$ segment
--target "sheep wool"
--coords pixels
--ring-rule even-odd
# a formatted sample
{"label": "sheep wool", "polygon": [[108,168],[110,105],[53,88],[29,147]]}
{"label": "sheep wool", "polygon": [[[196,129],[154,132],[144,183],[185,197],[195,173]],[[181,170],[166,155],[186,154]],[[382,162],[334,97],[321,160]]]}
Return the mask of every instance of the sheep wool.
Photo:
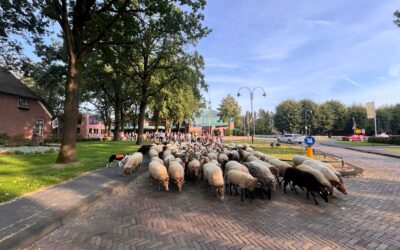
{"label": "sheep wool", "polygon": [[170,165],[168,169],[168,173],[170,177],[171,180],[174,181],[177,186],[179,192],[181,192],[184,181],[184,169],[180,162],[176,160],[174,160],[170,162]]}
{"label": "sheep wool", "polygon": [[297,169],[310,173],[315,176],[316,179],[324,186],[331,190],[332,190],[332,186],[328,179],[322,174],[322,172],[307,165],[303,164],[296,166]]}
{"label": "sheep wool", "polygon": [[135,153],[129,156],[127,161],[124,165],[124,169],[123,172],[124,176],[130,174],[131,174],[139,168],[143,161],[143,154],[139,152],[135,152]]}
{"label": "sheep wool", "polygon": [[149,158],[158,157],[159,155],[158,156],[158,151],[153,148],[152,147],[149,151],[148,156],[149,154]]}
{"label": "sheep wool", "polygon": [[239,171],[246,173],[249,173],[248,169],[243,165],[236,161],[230,161],[226,164],[225,169],[225,171],[226,173],[233,169]]}
{"label": "sheep wool", "polygon": [[277,159],[273,159],[269,161],[270,164],[278,168],[279,172],[279,176],[284,177],[284,175],[286,171],[287,168],[291,167],[291,165],[283,161]]}
{"label": "sheep wool", "polygon": [[312,159],[311,158],[304,156],[299,155],[295,155],[292,160],[293,162],[293,166],[295,167],[302,164],[304,161],[308,160]]}
{"label": "sheep wool", "polygon": [[208,182],[211,187],[215,188],[216,196],[221,200],[225,199],[224,198],[224,181],[222,171],[220,167],[215,164],[210,163],[212,164],[209,166],[207,166],[205,175],[207,176],[207,180]]}
{"label": "sheep wool", "polygon": [[247,189],[250,191],[254,190],[257,186],[258,182],[258,179],[253,177],[253,176],[248,173],[244,173],[236,170],[232,170],[227,173],[226,185],[234,185],[238,186],[242,189]]}
{"label": "sheep wool", "polygon": [[155,180],[159,182],[159,183],[163,185],[165,190],[168,191],[169,180],[169,176],[167,170],[165,166],[157,161],[151,161],[149,164],[149,166],[150,178]]}

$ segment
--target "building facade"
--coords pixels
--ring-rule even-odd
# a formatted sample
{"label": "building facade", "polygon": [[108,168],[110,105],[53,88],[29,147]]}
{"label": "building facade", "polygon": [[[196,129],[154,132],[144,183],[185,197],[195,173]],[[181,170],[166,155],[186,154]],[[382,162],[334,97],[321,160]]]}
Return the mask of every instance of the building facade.
{"label": "building facade", "polygon": [[42,99],[4,68],[0,68],[0,134],[6,134],[9,136],[21,136],[27,139],[32,139],[33,136],[37,136],[46,138],[52,135],[51,124],[52,115],[49,110],[45,105]]}
{"label": "building facade", "polygon": [[[99,117],[99,116],[91,114],[81,114],[79,119],[77,123],[76,133],[78,138],[103,138],[106,136],[106,132],[104,123]],[[56,137],[61,138],[63,129],[62,122],[60,122],[58,128],[54,128],[53,131],[53,135]]]}
{"label": "building facade", "polygon": [[187,132],[200,135],[206,133],[214,133],[218,130],[222,136],[223,135],[225,130],[228,129],[234,129],[234,123],[233,121],[229,122],[220,121],[216,111],[214,110],[209,109],[201,112],[201,114],[197,117],[193,121],[186,125]]}

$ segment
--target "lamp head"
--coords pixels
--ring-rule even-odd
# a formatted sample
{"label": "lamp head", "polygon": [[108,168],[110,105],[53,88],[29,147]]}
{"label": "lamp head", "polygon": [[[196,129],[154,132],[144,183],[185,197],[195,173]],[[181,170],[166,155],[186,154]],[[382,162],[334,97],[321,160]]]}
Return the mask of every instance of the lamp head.
{"label": "lamp head", "polygon": [[266,97],[267,96],[265,92],[263,93],[263,97]]}
{"label": "lamp head", "polygon": [[237,96],[238,97],[240,97],[240,93],[238,91]]}

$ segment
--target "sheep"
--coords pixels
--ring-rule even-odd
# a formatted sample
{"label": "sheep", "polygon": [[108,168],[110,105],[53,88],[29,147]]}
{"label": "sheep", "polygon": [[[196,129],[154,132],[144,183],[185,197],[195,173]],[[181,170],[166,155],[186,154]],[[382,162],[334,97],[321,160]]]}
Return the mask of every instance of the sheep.
{"label": "sheep", "polygon": [[163,145],[161,144],[159,145],[155,144],[151,146],[150,149],[154,149],[155,150],[159,153],[161,153],[163,150]]}
{"label": "sheep", "polygon": [[259,160],[259,158],[257,158],[257,157],[253,155],[248,155],[250,156],[246,157],[245,161],[248,162],[254,161],[255,160]]}
{"label": "sheep", "polygon": [[223,171],[225,170],[225,166],[226,164],[229,160],[228,155],[227,155],[224,153],[220,153],[218,156],[218,161],[221,165]]}
{"label": "sheep", "polygon": [[333,190],[332,184],[329,181],[322,173],[322,172],[307,165],[303,164],[296,166],[296,168],[306,172],[310,173],[315,176],[315,177],[322,185],[328,189],[331,194]]}
{"label": "sheep", "polygon": [[189,161],[187,165],[188,173],[190,177],[193,181],[200,175],[201,171],[201,164],[199,160],[197,159],[191,159],[193,160]]}
{"label": "sheep", "polygon": [[151,158],[152,158],[156,156],[158,157],[159,155],[156,149],[152,148],[151,148],[148,153],[150,159]]}
{"label": "sheep", "polygon": [[272,181],[264,176],[264,175],[260,168],[252,166],[247,166],[247,167],[249,171],[252,176],[259,179],[261,185],[259,189],[262,191],[261,194],[262,197],[262,192],[265,192],[270,200],[271,200]]}
{"label": "sheep", "polygon": [[[345,195],[347,195],[346,187],[342,181],[335,173],[332,169],[321,162],[312,160],[308,160],[303,163],[303,164],[307,165],[315,169],[320,171],[330,182],[330,183],[342,193]],[[331,196],[333,196],[333,192],[332,191]]]}
{"label": "sheep", "polygon": [[224,198],[224,181],[222,171],[220,167],[213,162],[212,162],[205,164],[206,165],[204,176],[206,176],[206,179],[211,187],[215,188],[216,196],[221,200],[225,199]]}
{"label": "sheep", "polygon": [[151,161],[149,164],[150,179],[151,183],[153,179],[159,182],[159,190],[161,190],[161,186],[162,184],[166,192],[167,191],[169,190],[169,176],[166,167],[161,163],[157,161]]}
{"label": "sheep", "polygon": [[230,161],[226,163],[225,172],[225,177],[228,171],[229,172],[231,170],[235,170],[240,171],[245,173],[249,173],[248,169],[243,165],[236,161]]}
{"label": "sheep", "polygon": [[171,154],[167,155],[167,156],[163,158],[164,164],[168,169],[169,166],[170,161],[171,161],[175,159],[175,157]]}
{"label": "sheep", "polygon": [[276,176],[273,175],[270,169],[270,167],[271,165],[265,162],[261,161],[253,161],[251,162],[247,162],[243,164],[248,168],[249,166],[261,168],[259,169],[263,172],[264,176],[272,181],[273,190],[275,191],[278,183]]}
{"label": "sheep", "polygon": [[259,151],[255,151],[254,153],[253,151],[253,155],[258,158],[261,159],[266,155],[264,154],[263,153]]}
{"label": "sheep", "polygon": [[291,167],[291,165],[283,161],[276,159],[272,159],[269,161],[269,165],[270,164],[278,168],[279,172],[279,176],[282,177],[284,177],[285,172],[287,168]]}
{"label": "sheep", "polygon": [[163,160],[161,159],[157,156],[153,157],[150,159],[150,163],[152,161],[156,161],[162,164],[164,164]]}
{"label": "sheep", "polygon": [[184,181],[184,169],[179,160],[174,160],[169,163],[168,173],[170,177],[170,180],[174,181],[177,186],[179,192],[181,192]]}
{"label": "sheep", "polygon": [[131,174],[139,168],[140,168],[141,165],[143,161],[143,154],[139,152],[135,152],[135,153],[129,156],[126,157],[128,157],[127,161],[124,165],[123,174],[125,176],[129,174],[129,175]]}
{"label": "sheep", "polygon": [[[318,205],[318,201],[317,201],[313,192],[318,192],[318,194],[326,201],[324,202],[328,202],[328,193],[326,189],[325,188],[314,175],[308,172],[300,170],[299,168],[288,168],[285,173],[284,182],[284,193],[286,193],[286,185],[290,184],[297,195],[297,191],[295,187],[296,185],[302,188],[306,188],[307,192],[307,200],[309,197],[309,193],[310,191],[314,199],[315,204]],[[291,182],[293,183],[291,185],[290,182]]]}
{"label": "sheep", "polygon": [[209,152],[207,155],[207,157],[211,159],[212,160],[218,160],[218,157],[216,153],[214,152]]}
{"label": "sheep", "polygon": [[240,159],[240,155],[239,152],[235,150],[231,150],[230,152],[229,150],[228,156],[229,160],[233,160],[240,161],[241,157]]}
{"label": "sheep", "polygon": [[268,155],[265,155],[260,159],[266,162],[269,162],[271,160],[278,159],[276,157]]}
{"label": "sheep", "polygon": [[[234,170],[230,170],[227,174],[226,180],[226,184],[227,188],[229,188],[230,195],[232,195],[231,187],[232,185],[237,186],[239,186],[241,190],[241,200],[243,203],[243,198],[245,193],[249,193],[253,192],[254,189],[261,186],[258,179],[253,177],[253,176],[248,173],[244,173],[240,171]],[[252,195],[249,196],[252,197]],[[251,197],[250,200],[251,202]]]}
{"label": "sheep", "polygon": [[293,166],[295,167],[303,163],[304,161],[308,160],[312,159],[311,158],[304,156],[299,155],[295,155],[292,160],[293,162]]}

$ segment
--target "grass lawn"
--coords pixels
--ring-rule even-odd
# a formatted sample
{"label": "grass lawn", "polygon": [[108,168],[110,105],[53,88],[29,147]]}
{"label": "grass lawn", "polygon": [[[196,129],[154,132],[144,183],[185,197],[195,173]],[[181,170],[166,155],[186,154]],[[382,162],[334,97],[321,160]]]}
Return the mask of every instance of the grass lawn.
{"label": "grass lawn", "polygon": [[376,143],[370,143],[363,141],[336,141],[337,144],[339,144],[351,146],[390,146],[390,144]]}
{"label": "grass lawn", "polygon": [[305,155],[306,151],[305,150],[295,146],[287,145],[283,144],[280,148],[272,148],[268,145],[254,145],[256,150],[283,160],[292,160],[294,154],[295,155]]}
{"label": "grass lawn", "polygon": [[83,173],[105,167],[109,156],[116,153],[129,153],[137,150],[139,148],[131,141],[107,142],[94,142],[77,142],[77,157],[78,161],[74,163],[65,165],[54,164],[58,153],[37,154],[29,155],[0,155],[0,202],[4,202],[48,186],[56,184],[77,176]]}
{"label": "grass lawn", "polygon": [[400,147],[393,147],[389,148],[385,148],[385,150],[389,151],[400,152]]}

